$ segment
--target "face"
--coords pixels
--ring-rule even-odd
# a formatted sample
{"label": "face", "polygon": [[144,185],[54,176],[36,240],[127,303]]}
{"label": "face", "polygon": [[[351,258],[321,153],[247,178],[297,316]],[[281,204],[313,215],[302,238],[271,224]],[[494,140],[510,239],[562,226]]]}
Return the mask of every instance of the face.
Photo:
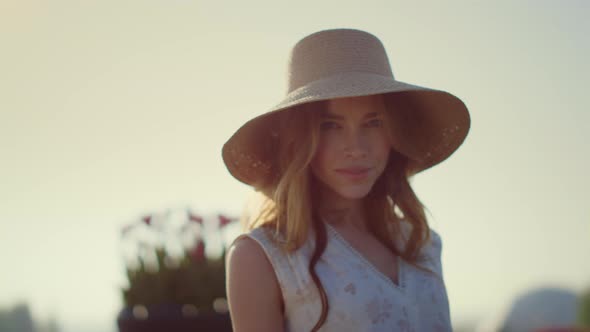
{"label": "face", "polygon": [[364,198],[370,191],[374,184],[386,167],[391,146],[384,127],[386,107],[381,96],[368,96],[366,97],[354,97],[330,100],[320,120],[320,136],[318,148],[311,163],[312,174],[316,177],[322,188],[323,195],[327,194],[338,199],[354,200]]}

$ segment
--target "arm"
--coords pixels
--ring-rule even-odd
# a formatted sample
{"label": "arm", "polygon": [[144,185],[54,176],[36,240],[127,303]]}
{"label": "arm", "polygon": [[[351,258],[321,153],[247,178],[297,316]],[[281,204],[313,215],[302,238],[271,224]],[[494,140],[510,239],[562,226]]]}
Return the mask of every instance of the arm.
{"label": "arm", "polygon": [[230,313],[234,332],[270,332],[283,331],[282,296],[278,281],[272,266],[261,247],[255,240],[245,236],[237,239],[228,250],[226,263],[227,269],[227,293]]}

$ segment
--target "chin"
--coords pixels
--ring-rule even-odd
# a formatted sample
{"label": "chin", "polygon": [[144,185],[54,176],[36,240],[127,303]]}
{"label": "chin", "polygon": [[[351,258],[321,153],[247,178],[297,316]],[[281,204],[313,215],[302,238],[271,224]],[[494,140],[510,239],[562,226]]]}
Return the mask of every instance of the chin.
{"label": "chin", "polygon": [[366,197],[369,193],[372,187],[373,186],[368,186],[364,187],[363,185],[363,187],[341,188],[337,190],[335,190],[336,193],[343,198],[351,200],[362,199]]}

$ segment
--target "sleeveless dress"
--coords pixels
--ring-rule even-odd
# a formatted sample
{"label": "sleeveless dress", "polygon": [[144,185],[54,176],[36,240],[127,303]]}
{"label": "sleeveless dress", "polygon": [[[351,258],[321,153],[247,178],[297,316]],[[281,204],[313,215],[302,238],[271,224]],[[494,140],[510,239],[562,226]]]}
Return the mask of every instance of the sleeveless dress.
{"label": "sleeveless dress", "polygon": [[[430,231],[430,242],[420,251],[419,265],[433,271],[436,275],[417,268],[398,258],[398,285],[382,273],[358,252],[330,225],[326,223],[327,239],[326,248],[315,268],[324,288],[329,302],[329,311],[325,322],[320,331],[356,332],[361,331],[386,331],[417,332],[428,331],[443,332],[452,331],[447,293],[442,276],[441,259],[441,239],[435,231]],[[309,332],[317,322],[321,312],[321,299],[308,271],[308,266],[314,247],[313,230],[304,245],[291,253],[286,253],[279,248],[273,238],[273,233],[266,228],[258,227],[243,235],[252,238],[261,246],[273,267],[282,293],[285,307],[285,323],[284,330],[290,332]]]}

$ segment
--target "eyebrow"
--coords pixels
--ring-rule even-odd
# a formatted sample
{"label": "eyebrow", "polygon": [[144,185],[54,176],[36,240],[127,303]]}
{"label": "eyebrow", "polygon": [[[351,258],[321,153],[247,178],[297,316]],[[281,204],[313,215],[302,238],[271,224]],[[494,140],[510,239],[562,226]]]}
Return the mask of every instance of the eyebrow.
{"label": "eyebrow", "polygon": [[[340,120],[344,118],[343,116],[338,115],[328,112],[330,111],[325,111],[323,112],[322,113],[322,118],[331,119],[335,119]],[[364,119],[378,117],[378,112],[371,112],[366,114],[365,113]]]}

